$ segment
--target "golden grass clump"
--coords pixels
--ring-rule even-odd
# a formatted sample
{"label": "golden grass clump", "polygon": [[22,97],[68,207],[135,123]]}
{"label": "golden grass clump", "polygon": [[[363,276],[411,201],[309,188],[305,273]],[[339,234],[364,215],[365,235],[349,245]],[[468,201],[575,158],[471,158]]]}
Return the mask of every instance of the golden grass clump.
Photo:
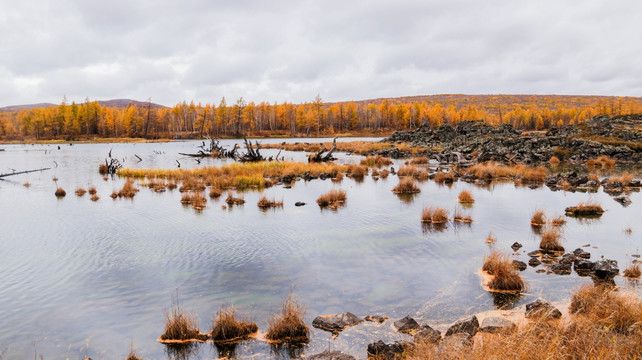
{"label": "golden grass clump", "polygon": [[165,314],[165,318],[164,333],[160,336],[159,340],[168,342],[175,341],[181,341],[186,342],[191,340],[194,341],[203,341],[207,339],[207,335],[199,333],[196,316],[186,314],[178,305],[174,305],[169,313]]}
{"label": "golden grass clump", "polygon": [[88,189],[88,193],[91,195],[95,195],[97,192],[97,190],[95,186],[90,186]]}
{"label": "golden grass clump", "polygon": [[454,182],[455,178],[455,177],[452,171],[446,172],[439,171],[434,177],[434,181],[440,183],[450,183]]}
{"label": "golden grass clump", "polygon": [[457,199],[458,201],[459,202],[466,205],[470,205],[474,203],[475,201],[474,197],[473,197],[471,192],[467,190],[462,190],[459,195]]}
{"label": "golden grass clump", "polygon": [[100,198],[97,194],[93,194],[92,196],[91,194],[90,200],[96,202],[94,201],[98,201]]}
{"label": "golden grass clump", "polygon": [[180,188],[179,189],[180,192],[193,191],[204,191],[206,187],[204,183],[200,180],[192,177],[187,177],[183,182]]}
{"label": "golden grass clump", "polygon": [[345,190],[334,189],[322,195],[315,201],[321,207],[326,207],[337,208],[345,203],[346,199],[347,199]]}
{"label": "golden grass clump", "polygon": [[216,342],[234,342],[247,339],[258,332],[258,328],[256,324],[238,320],[237,318],[235,309],[231,307],[222,306],[213,320],[211,334],[212,339]]}
{"label": "golden grass clump", "polygon": [[602,155],[597,158],[597,162],[601,164],[601,168],[602,167],[606,169],[610,169],[614,168],[616,161],[617,160],[607,157],[609,156]]}
{"label": "golden grass clump", "polygon": [[206,207],[207,199],[199,192],[195,192],[191,193],[187,193],[183,195],[181,199],[181,203],[186,205],[190,205],[196,210],[202,210]]}
{"label": "golden grass clump", "polygon": [[500,165],[493,162],[485,162],[476,164],[466,169],[464,173],[469,175],[473,175],[478,178],[490,180],[491,179],[518,179],[523,183],[541,182],[545,181],[548,170],[544,167],[539,167],[535,168],[520,164],[512,166]]}
{"label": "golden grass clump", "polygon": [[510,262],[507,256],[503,254],[497,250],[492,250],[489,255],[484,258],[484,261],[482,266],[482,270],[487,272],[488,274],[493,275],[495,274],[495,269],[500,263],[505,262]]}
{"label": "golden grass clump", "polygon": [[84,196],[85,195],[87,191],[83,188],[80,187],[75,190],[75,194],[80,197]]}
{"label": "golden grass clump", "polygon": [[487,285],[491,291],[496,291],[521,292],[525,287],[524,281],[516,270],[508,256],[505,255],[494,249],[484,260],[482,267],[482,270],[493,276]]}
{"label": "golden grass clump", "polygon": [[133,198],[139,190],[139,189],[135,188],[134,185],[134,181],[131,179],[127,179],[121,190],[118,191],[117,195],[118,197],[122,197]]}
{"label": "golden grass clump", "polygon": [[551,227],[544,230],[540,243],[539,247],[541,251],[548,252],[564,252],[564,247],[560,244],[561,237],[561,233],[559,229]]}
{"label": "golden grass clump", "polygon": [[58,197],[64,197],[66,196],[66,192],[63,188],[59,187],[58,187],[55,192],[55,196]]}
{"label": "golden grass clump", "polygon": [[623,173],[619,175],[611,177],[608,181],[608,183],[613,183],[618,182],[623,186],[625,187],[634,180],[634,176],[632,174],[628,173]]}
{"label": "golden grass clump", "polygon": [[490,231],[486,239],[485,238],[485,242],[491,244],[496,242],[496,238],[493,233],[494,232]]}
{"label": "golden grass clump", "polygon": [[421,190],[416,186],[415,181],[411,178],[401,178],[397,186],[395,186],[392,190],[393,193],[398,194],[412,194],[419,193]]}
{"label": "golden grass clump", "polygon": [[546,181],[547,169],[544,167],[539,167],[535,168],[517,165],[517,169],[520,175],[518,175],[521,183],[540,183]]}
{"label": "golden grass clump", "polygon": [[340,172],[336,173],[331,179],[332,181],[336,183],[340,183],[344,179],[344,175]]}
{"label": "golden grass clump", "polygon": [[422,211],[422,222],[427,223],[442,224],[447,223],[449,219],[447,210],[443,208],[434,207],[424,207]]}
{"label": "golden grass clump", "polygon": [[349,164],[351,165],[348,165],[347,175],[355,179],[362,179],[366,176],[368,172],[368,168],[365,166],[358,165],[354,164]]}
{"label": "golden grass clump", "polygon": [[453,221],[458,222],[468,223],[472,223],[474,221],[473,220],[471,216],[467,214],[464,214],[461,209],[456,209],[456,210],[453,216]]}
{"label": "golden grass clump", "polygon": [[212,186],[209,193],[210,198],[218,198],[222,195],[222,191],[220,188]]}
{"label": "golden grass clump", "polygon": [[549,162],[550,166],[554,167],[559,166],[561,161],[560,160],[557,156],[552,156],[549,160]]}
{"label": "golden grass clump", "polygon": [[291,291],[287,298],[282,300],[282,305],[280,313],[275,315],[269,322],[268,329],[265,337],[268,341],[275,342],[298,343],[307,343],[309,340],[309,329],[305,323],[303,317],[305,313],[304,307],[298,304]]}
{"label": "golden grass clump", "polygon": [[565,210],[566,214],[570,216],[601,216],[604,212],[603,208],[601,207],[599,203],[592,201],[586,201],[582,202],[576,206],[567,207]]}
{"label": "golden grass clump", "polygon": [[380,172],[379,174],[380,178],[385,179],[389,176],[390,172],[389,170],[385,169],[381,171]]}
{"label": "golden grass clump", "polygon": [[104,175],[108,174],[108,166],[106,165],[107,164],[101,163],[98,170],[99,174]]}
{"label": "golden grass clump", "polygon": [[565,225],[567,221],[563,215],[559,215],[561,216],[556,217],[551,220],[551,225],[556,226],[561,226]]}
{"label": "golden grass clump", "polygon": [[427,170],[413,165],[407,165],[409,166],[404,166],[399,169],[397,173],[398,177],[412,177],[418,180],[425,180],[429,178],[429,174]]}
{"label": "golden grass clump", "polygon": [[642,302],[638,297],[633,294],[624,294],[611,287],[603,285],[584,285],[575,292],[571,300],[569,307],[569,312],[578,316],[583,316],[594,325],[607,327],[617,333],[626,334],[630,326],[637,323],[642,323]]}
{"label": "golden grass clump", "polygon": [[28,182],[24,182],[26,183],[23,183],[23,186],[27,188],[28,188],[32,185]]}
{"label": "golden grass clump", "polygon": [[128,355],[126,359],[127,360],[142,360],[142,358],[138,357],[133,349],[132,349]]}
{"label": "golden grass clump", "polygon": [[546,216],[543,210],[539,209],[538,209],[534,211],[530,221],[531,225],[536,226],[543,226],[547,223]]}
{"label": "golden grass clump", "polygon": [[243,197],[234,197],[231,192],[228,192],[228,195],[225,201],[228,205],[240,205],[245,203],[245,201]]}
{"label": "golden grass clump", "polygon": [[624,277],[633,278],[638,278],[642,275],[640,267],[636,264],[632,264],[623,271],[623,275]]}
{"label": "golden grass clump", "polygon": [[380,155],[375,155],[377,156],[368,156],[360,161],[360,164],[366,166],[371,167],[375,167],[379,168],[385,166],[391,165],[392,164],[392,160],[386,157],[384,157]]}
{"label": "golden grass clump", "polygon": [[277,207],[283,207],[283,201],[277,201],[273,199],[271,200],[266,197],[267,196],[262,196],[258,202],[257,205],[259,208],[264,209],[272,208]]}
{"label": "golden grass clump", "polygon": [[415,165],[424,165],[429,163],[429,159],[426,157],[414,157],[410,162],[410,164]]}

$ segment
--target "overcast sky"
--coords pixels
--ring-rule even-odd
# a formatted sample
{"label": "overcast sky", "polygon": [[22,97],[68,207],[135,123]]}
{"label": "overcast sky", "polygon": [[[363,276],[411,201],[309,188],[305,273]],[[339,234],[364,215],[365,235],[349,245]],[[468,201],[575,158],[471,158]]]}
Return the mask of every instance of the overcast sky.
{"label": "overcast sky", "polygon": [[642,0],[525,1],[473,0],[411,1],[303,1],[119,0],[101,1],[79,0],[9,0],[0,2],[0,106],[46,102],[60,103],[63,97],[76,101],[127,98],[152,101],[171,106],[182,100],[218,104],[224,95],[230,104],[241,96],[248,101],[305,102],[320,94],[325,101],[335,101],[445,93],[486,94],[566,94],[642,96]]}

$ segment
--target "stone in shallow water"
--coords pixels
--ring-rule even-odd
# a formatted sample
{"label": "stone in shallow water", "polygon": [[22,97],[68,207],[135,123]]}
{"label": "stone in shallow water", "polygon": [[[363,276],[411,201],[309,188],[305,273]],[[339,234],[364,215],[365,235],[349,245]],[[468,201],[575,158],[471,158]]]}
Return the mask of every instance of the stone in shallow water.
{"label": "stone in shallow water", "polygon": [[518,243],[519,242],[514,242],[511,246],[511,248],[514,250],[512,251],[516,251],[522,247],[522,244]]}
{"label": "stone in shallow water", "polygon": [[411,333],[415,331],[419,330],[420,326],[412,317],[408,316],[405,317],[394,322],[394,325],[397,330],[398,331],[404,333]]}
{"label": "stone in shallow water", "polygon": [[342,353],[339,351],[330,351],[326,350],[324,352],[310,356],[308,359],[313,360],[352,360],[356,359],[353,356]]}
{"label": "stone in shallow water", "polygon": [[405,342],[394,342],[389,344],[385,344],[382,340],[377,341],[377,342],[369,344],[367,350],[369,358],[373,357],[377,359],[394,360],[401,359],[404,351],[409,344]]}
{"label": "stone in shallow water", "polygon": [[531,318],[546,319],[556,319],[561,317],[561,312],[554,306],[549,302],[540,298],[539,298],[533,302],[526,305],[525,317],[531,319]]}
{"label": "stone in shallow water", "polygon": [[517,260],[513,260],[512,263],[513,267],[518,270],[521,271],[523,271],[527,269],[527,264],[521,261]]}
{"label": "stone in shallow water", "polygon": [[353,314],[349,312],[344,313],[328,315],[318,316],[313,320],[312,325],[315,327],[328,331],[341,331],[346,327],[356,325],[362,322],[363,320]]}
{"label": "stone in shallow water", "polygon": [[531,257],[529,260],[528,264],[533,267],[535,267],[541,264],[541,261],[536,257]]}
{"label": "stone in shallow water", "polygon": [[423,325],[419,331],[415,335],[413,338],[414,342],[419,343],[438,343],[441,338],[441,332],[432,328],[428,325]]}
{"label": "stone in shallow water", "polygon": [[387,316],[377,315],[368,315],[363,318],[363,319],[367,321],[373,322],[382,323],[389,319]]}
{"label": "stone in shallow water", "polygon": [[480,329],[480,331],[485,332],[494,333],[514,330],[516,328],[516,324],[511,321],[501,317],[486,317],[482,322]]}
{"label": "stone in shallow water", "polygon": [[556,274],[561,275],[566,275],[570,274],[572,269],[570,265],[563,264],[559,263],[561,264],[556,264],[552,266],[551,267],[551,271]]}

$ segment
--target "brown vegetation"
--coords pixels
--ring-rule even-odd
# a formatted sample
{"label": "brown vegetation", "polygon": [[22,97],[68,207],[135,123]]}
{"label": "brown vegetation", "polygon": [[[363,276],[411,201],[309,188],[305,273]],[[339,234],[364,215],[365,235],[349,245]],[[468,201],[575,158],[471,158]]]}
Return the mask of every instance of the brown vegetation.
{"label": "brown vegetation", "polygon": [[66,191],[62,188],[58,187],[55,192],[55,196],[58,197],[65,197],[66,195]]}
{"label": "brown vegetation", "polygon": [[436,182],[441,183],[452,183],[455,181],[455,177],[453,172],[452,171],[446,172],[438,171],[435,175],[433,180]]}
{"label": "brown vegetation", "polygon": [[395,186],[392,190],[393,193],[398,194],[412,194],[419,193],[421,190],[416,186],[415,181],[411,178],[401,178],[397,186]]}
{"label": "brown vegetation", "polygon": [[181,199],[181,203],[186,205],[190,205],[196,210],[202,210],[206,208],[207,199],[199,192],[194,192],[190,193],[184,193]]}
{"label": "brown vegetation", "polygon": [[465,205],[470,205],[474,203],[475,201],[474,197],[473,197],[471,192],[467,190],[462,190],[459,195],[457,199],[458,201],[459,202]]}
{"label": "brown vegetation", "polygon": [[75,190],[75,194],[80,197],[84,196],[87,191],[83,188],[80,188],[80,187]]}
{"label": "brown vegetation", "polygon": [[603,215],[604,211],[600,205],[596,202],[592,201],[585,201],[587,202],[582,202],[576,206],[568,207],[565,209],[566,215],[573,216],[598,216]]}
{"label": "brown vegetation", "polygon": [[389,176],[390,172],[389,170],[385,169],[381,171],[380,170],[379,176],[380,174],[380,178],[385,179]]}
{"label": "brown vegetation", "polygon": [[272,342],[305,343],[309,342],[309,329],[305,323],[303,317],[305,313],[304,307],[298,304],[291,291],[286,299],[282,299],[282,305],[280,313],[275,315],[269,322],[268,329],[265,338]]}
{"label": "brown vegetation", "polygon": [[222,194],[222,190],[216,187],[212,186],[209,193],[210,198],[219,198]]}
{"label": "brown vegetation", "polygon": [[495,236],[493,235],[492,231],[490,231],[486,239],[485,238],[485,242],[490,244],[495,242],[496,240]]}
{"label": "brown vegetation", "polygon": [[398,170],[397,175],[400,177],[412,177],[418,180],[425,180],[429,178],[429,174],[427,170],[422,168],[417,167],[412,165],[407,165],[409,166],[403,166]]}
{"label": "brown vegetation", "polygon": [[96,202],[94,201],[98,201],[100,198],[97,194],[93,194],[92,196],[91,194],[90,200]]}
{"label": "brown vegetation", "polygon": [[26,183],[23,183],[23,186],[27,188],[28,188],[32,185],[28,182],[24,182]]}
{"label": "brown vegetation", "polygon": [[565,215],[561,215],[557,217],[556,217],[551,220],[551,225],[556,226],[561,226],[565,225],[567,221],[566,220],[564,216]]}
{"label": "brown vegetation", "polygon": [[169,313],[165,314],[165,318],[164,333],[160,336],[159,340],[168,342],[173,341],[203,341],[207,339],[207,335],[199,333],[196,316],[187,314],[177,305],[173,305]]}
{"label": "brown vegetation", "polygon": [[484,163],[479,163],[472,166],[465,170],[465,174],[473,175],[478,178],[490,180],[491,179],[510,179],[519,180],[523,183],[537,183],[545,181],[547,173],[546,168],[542,167],[535,168],[520,164],[512,166],[500,165],[493,162],[488,162]]}
{"label": "brown vegetation", "polygon": [[632,174],[628,173],[623,173],[619,175],[609,178],[608,183],[612,184],[618,182],[622,185],[620,186],[626,187],[634,180],[634,176]]}
{"label": "brown vegetation", "polygon": [[97,190],[95,186],[90,186],[88,189],[88,193],[91,195],[95,195],[97,192]]}
{"label": "brown vegetation", "polygon": [[422,165],[427,164],[429,163],[429,159],[426,157],[417,157],[410,160],[410,164],[415,165]]}
{"label": "brown vegetation", "polygon": [[597,326],[603,326],[609,328],[617,333],[623,334],[627,333],[631,325],[642,322],[642,303],[637,297],[620,294],[617,290],[609,286],[605,285],[591,286],[593,285],[584,285],[574,293],[569,306],[569,313],[583,316],[593,324]]}
{"label": "brown vegetation", "polygon": [[353,164],[349,164],[348,167],[347,171],[347,175],[355,179],[362,179],[366,176],[368,172],[368,168],[364,166]]}
{"label": "brown vegetation", "polygon": [[212,339],[216,342],[233,342],[246,339],[257,333],[258,329],[256,324],[238,320],[236,316],[235,308],[231,307],[222,306],[213,320],[211,334]]}
{"label": "brown vegetation", "polygon": [[456,209],[456,210],[453,217],[453,221],[457,222],[472,223],[473,221],[472,217],[470,215],[466,214],[463,213],[461,209]]}
{"label": "brown vegetation", "polygon": [[277,207],[283,207],[283,201],[269,200],[266,196],[262,196],[258,202],[257,205],[259,208],[264,209],[272,208]]}
{"label": "brown vegetation", "polygon": [[519,292],[525,289],[524,282],[519,274],[513,265],[511,260],[505,255],[495,250],[494,250],[485,258],[481,269],[492,275],[492,278],[487,285],[491,291],[500,291]]}
{"label": "brown vegetation", "polygon": [[245,201],[243,197],[234,197],[232,193],[228,191],[228,195],[225,201],[228,205],[240,205],[245,203]]}
{"label": "brown vegetation", "polygon": [[552,156],[549,160],[549,162],[550,166],[555,167],[560,165],[560,159],[556,156]]}
{"label": "brown vegetation", "polygon": [[134,181],[130,179],[127,179],[121,190],[118,191],[117,195],[118,197],[122,197],[133,198],[139,190],[139,189],[135,188],[134,185]]}
{"label": "brown vegetation", "polygon": [[538,209],[536,210],[535,210],[532,216],[530,221],[531,225],[536,226],[543,226],[546,224],[547,220],[546,221],[546,216],[543,210],[539,209]]}
{"label": "brown vegetation", "polygon": [[641,274],[641,270],[638,264],[633,264],[629,266],[623,271],[623,276],[630,278],[640,278]]}
{"label": "brown vegetation", "polygon": [[103,163],[101,163],[98,170],[99,174],[104,175],[108,174],[108,170],[109,170],[107,165]]}
{"label": "brown vegetation", "polygon": [[540,243],[539,247],[541,251],[548,252],[563,252],[564,248],[560,242],[561,238],[561,234],[560,230],[556,228],[551,227],[544,230]]}
{"label": "brown vegetation", "polygon": [[377,156],[368,156],[360,161],[360,164],[366,166],[371,167],[375,167],[379,168],[385,166],[391,165],[392,164],[392,160],[386,157],[384,157],[380,155],[375,155]]}
{"label": "brown vegetation", "polygon": [[179,189],[180,192],[193,191],[204,191],[206,187],[204,183],[199,179],[193,177],[189,177],[182,181],[183,182],[180,188]]}
{"label": "brown vegetation", "polygon": [[316,201],[320,207],[326,207],[335,208],[335,209],[344,204],[347,198],[344,190],[337,189],[333,189],[333,190],[321,195]]}
{"label": "brown vegetation", "polygon": [[445,208],[431,207],[424,207],[422,211],[422,219],[421,221],[426,223],[441,224],[447,223],[449,219],[448,216],[448,212]]}

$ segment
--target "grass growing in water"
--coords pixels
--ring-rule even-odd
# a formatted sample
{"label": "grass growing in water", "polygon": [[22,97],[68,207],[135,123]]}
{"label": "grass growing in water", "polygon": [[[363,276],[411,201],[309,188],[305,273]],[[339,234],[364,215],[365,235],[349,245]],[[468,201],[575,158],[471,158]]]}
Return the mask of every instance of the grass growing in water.
{"label": "grass growing in water", "polygon": [[245,201],[243,197],[234,197],[231,192],[228,192],[228,195],[225,201],[228,205],[240,205],[245,203]]}
{"label": "grass growing in water", "polygon": [[561,237],[561,233],[559,229],[550,227],[545,229],[542,235],[539,247],[541,251],[546,252],[563,252],[564,248],[560,242]]}
{"label": "grass growing in water", "polygon": [[95,195],[97,192],[97,190],[95,186],[90,186],[88,189],[88,193],[91,195]]}
{"label": "grass growing in water", "polygon": [[66,191],[62,188],[58,187],[55,192],[55,196],[61,198],[66,196]]}
{"label": "grass growing in water", "polygon": [[178,305],[173,305],[169,313],[165,314],[165,318],[164,333],[160,336],[160,340],[169,342],[173,341],[184,342],[192,340],[203,341],[207,339],[207,335],[201,334],[198,328],[198,324],[195,316],[186,314]]}
{"label": "grass growing in water", "polygon": [[535,210],[532,216],[530,221],[531,225],[536,226],[543,226],[546,224],[547,220],[546,221],[546,216],[543,210],[539,209],[538,209],[536,210]]}
{"label": "grass growing in water", "polygon": [[472,223],[473,221],[472,217],[470,215],[466,214],[465,215],[461,209],[456,209],[456,210],[453,217],[453,221],[460,222],[468,223]]}
{"label": "grass growing in water", "polygon": [[83,188],[80,188],[80,187],[75,190],[75,194],[80,197],[84,196],[87,191]]}
{"label": "grass growing in water", "polygon": [[567,221],[563,215],[559,215],[561,216],[556,217],[551,220],[551,225],[556,226],[561,226],[565,225]]}
{"label": "grass growing in water", "polygon": [[448,211],[443,208],[434,207],[425,207],[422,211],[422,222],[426,223],[441,224],[447,223],[449,219],[448,216]]}
{"label": "grass growing in water", "polygon": [[207,199],[199,192],[195,192],[191,193],[186,193],[182,196],[181,201],[181,203],[186,205],[190,205],[196,210],[202,210],[206,207]]}
{"label": "grass growing in water", "polygon": [[632,264],[623,271],[623,276],[630,278],[638,278],[642,275],[640,267],[636,264]]}
{"label": "grass growing in water", "polygon": [[455,177],[452,171],[446,172],[439,171],[434,177],[433,181],[440,183],[453,183],[455,179]]}
{"label": "grass growing in water", "polygon": [[320,207],[327,207],[336,208],[344,204],[347,198],[344,190],[333,189],[333,190],[321,195],[316,201]]}
{"label": "grass growing in water", "polygon": [[265,338],[272,342],[305,343],[309,342],[309,329],[303,319],[305,312],[304,307],[298,304],[290,290],[288,297],[282,300],[282,305],[280,313],[275,315],[269,322],[268,329]]}
{"label": "grass growing in water", "polygon": [[391,165],[392,164],[392,160],[386,157],[384,157],[380,155],[375,155],[377,156],[368,156],[360,161],[360,164],[366,166],[371,167],[375,167],[379,168],[385,166]]}
{"label": "grass growing in water", "polygon": [[417,167],[413,165],[407,165],[409,166],[404,166],[399,169],[397,173],[398,177],[412,177],[418,180],[425,180],[429,178],[429,174],[427,170],[422,168]]}
{"label": "grass growing in water", "polygon": [[582,202],[576,206],[567,207],[565,210],[567,215],[572,216],[601,216],[604,212],[603,208],[597,202],[591,201],[585,201],[587,202]]}
{"label": "grass growing in water", "polygon": [[408,178],[404,178],[400,179],[399,184],[395,187],[392,190],[393,193],[398,194],[412,194],[419,193],[421,190],[416,186],[415,181],[411,178],[406,177]]}
{"label": "grass growing in water", "polygon": [[473,197],[471,192],[467,190],[462,190],[459,195],[457,199],[458,201],[459,202],[465,205],[472,205],[475,201],[474,197]]}
{"label": "grass growing in water", "polygon": [[98,201],[100,198],[97,194],[93,194],[92,196],[91,194],[90,200],[96,202],[94,201]]}
{"label": "grass growing in water", "polygon": [[134,181],[131,179],[127,179],[121,190],[118,191],[117,195],[118,197],[122,197],[133,198],[139,190],[139,189],[135,188],[134,185]]}
{"label": "grass growing in water", "polygon": [[516,270],[508,256],[505,255],[494,249],[484,260],[482,267],[482,270],[493,276],[487,285],[491,291],[496,291],[521,292],[525,287],[524,281]]}
{"label": "grass growing in water", "polygon": [[211,334],[212,339],[216,342],[232,342],[246,339],[257,332],[258,328],[256,324],[238,320],[237,318],[235,309],[231,307],[222,306],[213,320]]}
{"label": "grass growing in water", "polygon": [[267,209],[277,207],[283,207],[283,201],[279,202],[273,199],[271,200],[266,197],[267,196],[262,196],[259,201],[258,200],[257,206],[262,209]]}

